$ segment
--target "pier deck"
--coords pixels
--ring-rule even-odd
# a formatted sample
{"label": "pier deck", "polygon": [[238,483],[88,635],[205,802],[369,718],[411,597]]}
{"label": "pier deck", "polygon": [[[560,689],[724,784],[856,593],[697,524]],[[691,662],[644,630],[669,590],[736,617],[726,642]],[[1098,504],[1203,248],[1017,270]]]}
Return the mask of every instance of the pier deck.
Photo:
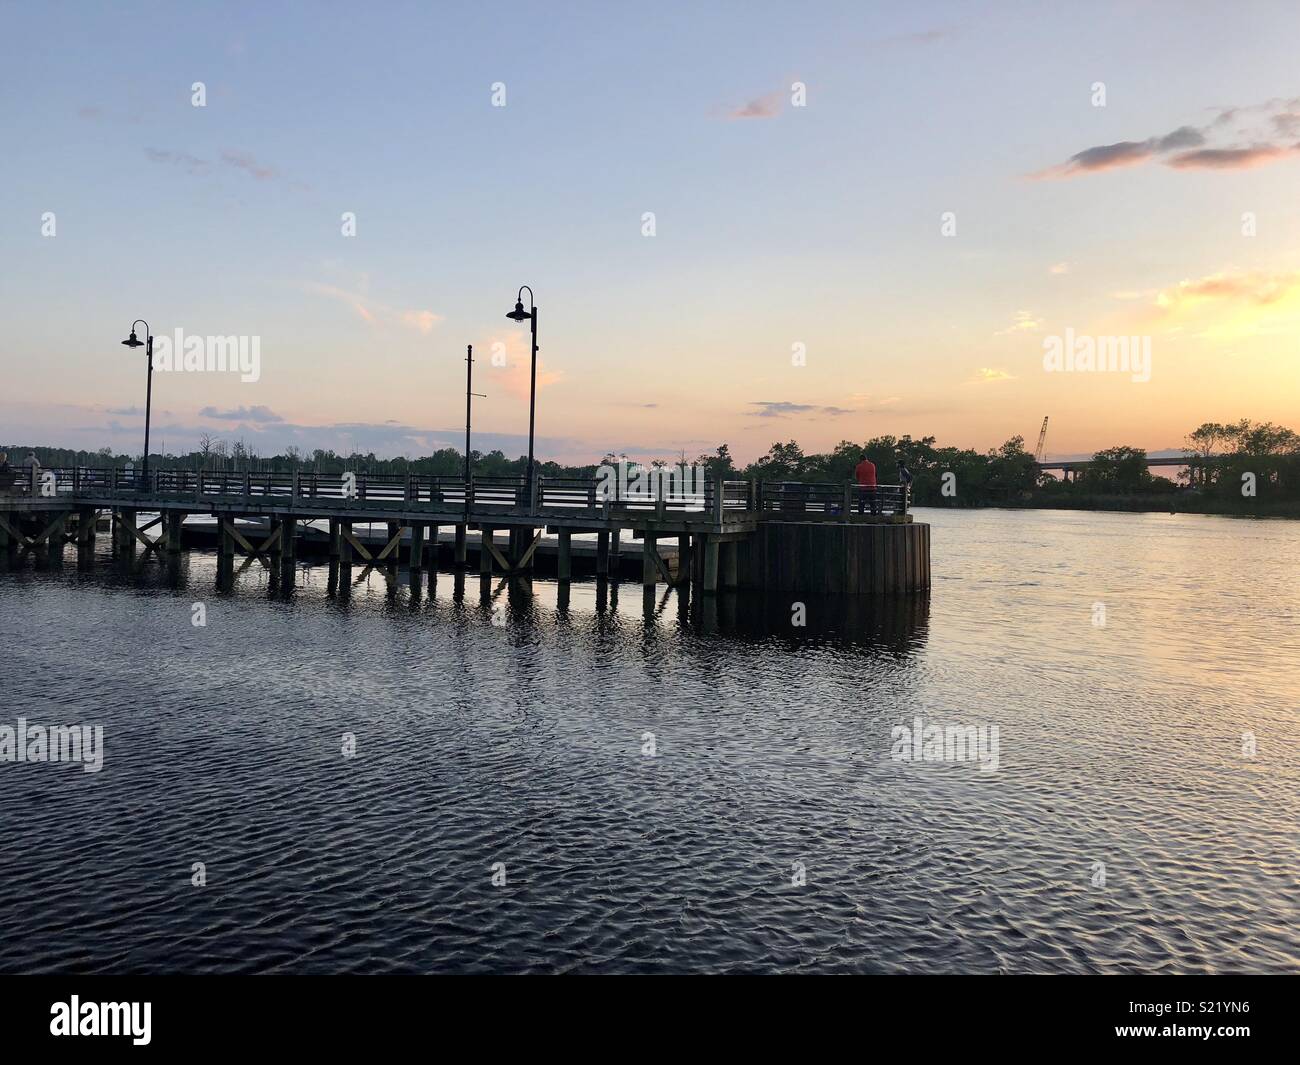
{"label": "pier deck", "polygon": [[[522,478],[449,478],[409,475],[153,471],[146,482],[121,469],[75,468],[23,471],[0,495],[0,545],[7,553],[45,551],[52,558],[67,543],[77,543],[80,557],[92,552],[99,515],[111,514],[114,550],[180,551],[183,520],[192,514],[212,517],[219,530],[219,551],[223,562],[239,554],[292,564],[302,522],[327,522],[330,556],[346,563],[397,565],[403,557],[414,574],[427,567],[427,547],[445,526],[454,528],[455,563],[468,565],[468,530],[479,531],[478,569],[485,575],[528,571],[544,532],[559,536],[557,576],[570,579],[574,533],[596,534],[596,574],[608,575],[610,547],[617,553],[623,529],[642,542],[643,583],[696,581],[705,593],[729,586],[761,586],[769,581],[762,574],[781,571],[786,540],[801,554],[803,568],[816,567],[819,538],[807,526],[836,527],[841,535],[823,539],[836,552],[880,552],[880,545],[912,539],[907,493],[902,486],[879,486],[873,500],[854,484],[710,480],[688,493],[667,482],[650,493],[629,491],[595,479],[537,478],[530,487]],[[928,586],[928,527],[925,531],[925,562],[898,588],[891,580],[863,578],[853,590],[911,591]],[[389,539],[377,552],[354,535],[353,524],[386,523]],[[672,573],[658,550],[658,541],[676,538],[677,567]],[[260,519],[271,533],[256,543],[238,519]],[[897,526],[897,534],[862,532],[846,538],[844,528]],[[827,558],[827,571],[839,572],[841,559]],[[757,536],[767,526],[791,527],[788,534],[771,529]],[[496,541],[499,531],[508,534],[507,544]]]}

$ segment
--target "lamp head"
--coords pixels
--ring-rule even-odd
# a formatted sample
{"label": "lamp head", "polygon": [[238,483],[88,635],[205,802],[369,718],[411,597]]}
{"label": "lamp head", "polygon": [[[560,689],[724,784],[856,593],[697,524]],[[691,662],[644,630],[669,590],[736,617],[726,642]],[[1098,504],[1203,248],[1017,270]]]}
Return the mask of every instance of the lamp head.
{"label": "lamp head", "polygon": [[517,300],[514,311],[507,313],[508,318],[520,322],[528,320],[532,317],[532,313],[524,309],[521,300]]}
{"label": "lamp head", "polygon": [[121,342],[124,345],[132,348],[143,346],[143,342],[138,339],[136,332],[132,330],[128,339]]}

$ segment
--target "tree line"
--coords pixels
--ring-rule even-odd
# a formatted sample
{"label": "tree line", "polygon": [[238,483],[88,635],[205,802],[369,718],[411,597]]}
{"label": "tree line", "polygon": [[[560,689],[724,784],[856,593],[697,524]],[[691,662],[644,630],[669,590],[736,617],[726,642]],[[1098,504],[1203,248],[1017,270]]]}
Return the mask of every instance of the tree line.
{"label": "tree line", "polygon": [[[1151,474],[1144,449],[1121,445],[1095,452],[1089,465],[1069,481],[1039,470],[1020,435],[988,451],[938,446],[935,436],[877,436],[860,443],[844,440],[826,453],[805,453],[796,441],[773,443],[766,454],[743,466],[736,464],[728,444],[690,460],[683,451],[673,462],[658,458],[650,466],[695,462],[705,467],[710,478],[848,482],[864,453],[876,464],[880,484],[897,483],[897,464],[901,459],[913,474],[913,502],[922,506],[1053,505],[1107,497],[1155,497],[1191,494],[1228,503],[1243,500],[1242,486],[1251,478],[1258,498],[1300,502],[1300,434],[1281,425],[1244,419],[1235,423],[1204,423],[1187,435],[1183,450],[1189,462],[1177,481]],[[449,446],[419,458],[375,456],[374,452],[341,454],[323,448],[307,452],[291,446],[272,456],[262,455],[241,440],[230,443],[204,435],[198,448],[187,453],[150,455],[151,468],[224,472],[311,472],[334,477],[347,471],[456,477],[464,474],[464,454]],[[32,452],[43,466],[126,466],[139,458],[102,448],[94,452],[36,446],[8,445],[10,464],[21,464]],[[511,458],[500,450],[470,453],[476,476],[524,476],[527,456]],[[594,477],[599,466],[636,461],[611,452],[589,465],[567,465],[549,461],[536,464],[540,477]]]}

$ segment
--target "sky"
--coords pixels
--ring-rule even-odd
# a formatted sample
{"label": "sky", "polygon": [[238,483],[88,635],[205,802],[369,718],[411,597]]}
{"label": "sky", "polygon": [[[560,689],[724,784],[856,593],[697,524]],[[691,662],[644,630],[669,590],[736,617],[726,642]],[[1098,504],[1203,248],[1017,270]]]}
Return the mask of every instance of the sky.
{"label": "sky", "polygon": [[[988,449],[1018,433],[1032,450],[1043,416],[1051,415],[1046,454],[1064,458],[1119,444],[1165,451],[1203,421],[1272,420],[1300,429],[1300,68],[1300,7],[1286,3],[1017,3],[365,4],[0,3],[0,312],[0,441],[139,452],[145,395],[144,355],[119,344],[137,318],[157,337],[255,337],[258,379],[205,370],[154,373],[153,450],[188,451],[204,433],[271,454],[287,445],[412,456],[463,443],[465,345],[475,349],[475,448],[527,451],[528,329],[506,319],[521,284],[535,291],[539,334],[537,449],[540,458],[592,463],[609,450],[644,459],[711,452],[722,442],[746,461],[791,438],[811,452],[884,434],[935,435],[941,444]],[[1149,373],[1045,368],[1052,338],[1135,337]]]}

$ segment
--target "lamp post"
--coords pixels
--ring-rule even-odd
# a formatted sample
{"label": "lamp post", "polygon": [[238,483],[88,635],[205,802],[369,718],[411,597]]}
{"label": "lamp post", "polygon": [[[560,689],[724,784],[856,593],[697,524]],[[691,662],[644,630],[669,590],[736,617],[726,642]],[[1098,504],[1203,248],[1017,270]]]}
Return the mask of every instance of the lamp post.
{"label": "lamp post", "polygon": [[[528,464],[526,486],[527,498],[531,506],[534,471],[534,445],[536,378],[538,345],[537,340],[537,326],[538,310],[535,305],[533,292],[530,286],[520,286],[514,310],[508,313],[507,317],[518,322],[531,321],[531,366]],[[525,311],[522,302],[522,292],[526,289],[530,292],[530,309]]]}
{"label": "lamp post", "polygon": [[[153,339],[147,322],[136,320],[132,325],[129,337],[120,343],[131,348],[146,346],[147,375],[146,412],[143,461],[142,466],[142,483],[144,488],[148,488],[150,419],[151,411],[152,361],[152,347]],[[138,340],[135,328],[137,324],[145,324],[146,342]]]}
{"label": "lamp post", "polygon": [[487,398],[482,394],[472,392],[472,370],[473,366],[472,345],[467,345],[466,418],[466,426],[464,468],[464,501],[466,518],[468,522],[471,502],[471,479],[472,475],[471,458],[471,431],[472,397]]}

